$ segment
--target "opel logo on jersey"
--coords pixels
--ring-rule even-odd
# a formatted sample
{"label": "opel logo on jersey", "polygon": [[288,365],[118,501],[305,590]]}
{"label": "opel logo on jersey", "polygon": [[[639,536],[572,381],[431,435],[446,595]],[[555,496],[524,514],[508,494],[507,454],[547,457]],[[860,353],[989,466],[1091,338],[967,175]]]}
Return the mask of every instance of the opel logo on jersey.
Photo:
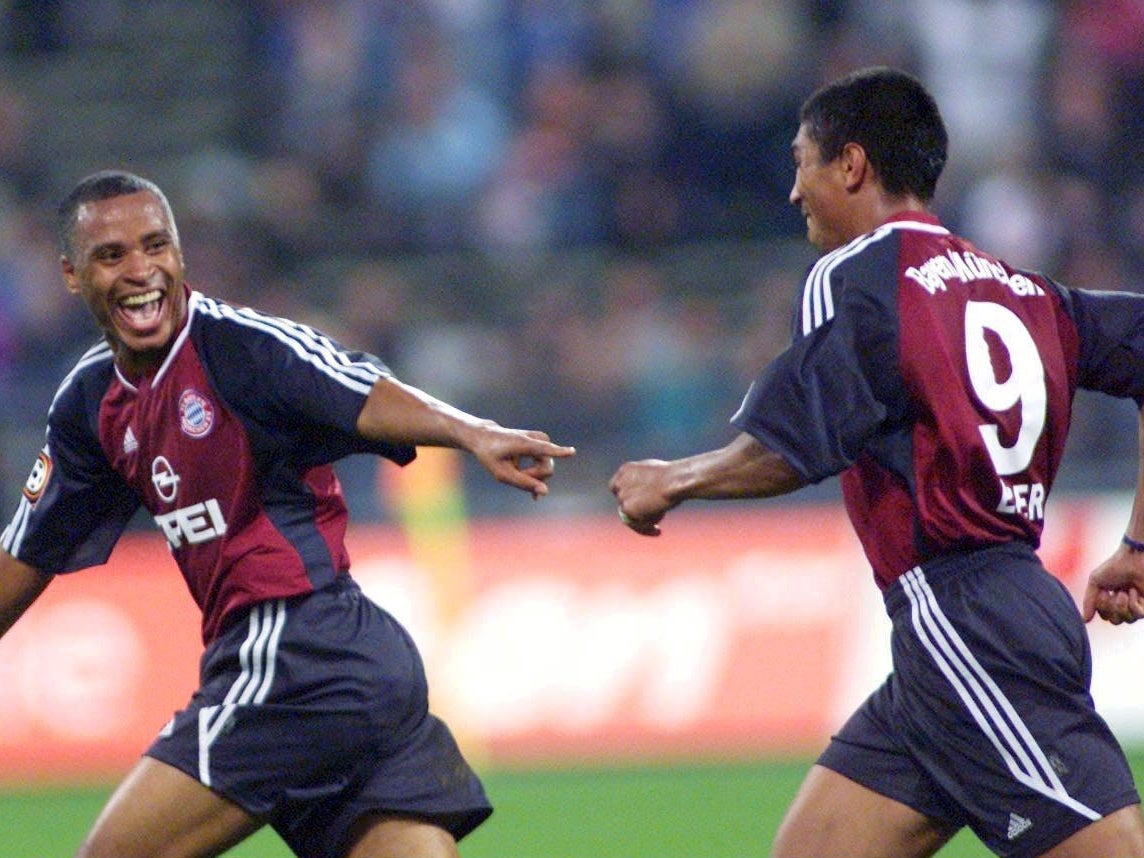
{"label": "opel logo on jersey", "polygon": [[170,503],[174,501],[177,495],[180,478],[175,472],[166,458],[162,456],[158,456],[153,460],[151,470],[151,479],[159,498],[165,502]]}
{"label": "opel logo on jersey", "polygon": [[218,499],[212,498],[205,501],[172,511],[155,517],[155,521],[164,533],[172,549],[180,549],[184,543],[195,545],[221,537],[226,533],[227,528]]}
{"label": "opel logo on jersey", "polygon": [[193,438],[200,438],[206,436],[211,431],[214,420],[214,407],[206,397],[193,388],[188,388],[182,392],[178,405],[181,429],[187,435]]}

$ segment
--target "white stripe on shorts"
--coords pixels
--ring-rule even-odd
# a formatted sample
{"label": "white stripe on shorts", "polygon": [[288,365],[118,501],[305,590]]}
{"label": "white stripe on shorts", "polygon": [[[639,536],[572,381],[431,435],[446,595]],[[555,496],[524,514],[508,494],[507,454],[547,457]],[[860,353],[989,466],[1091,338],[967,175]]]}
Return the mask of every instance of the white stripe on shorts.
{"label": "white stripe on shorts", "polygon": [[1070,797],[1043,751],[1011,703],[973,655],[942,611],[921,567],[916,567],[902,576],[903,587],[912,607],[912,623],[920,639],[974,718],[980,728],[994,746],[1017,781],[1092,820],[1100,819],[1102,815]]}
{"label": "white stripe on shorts", "polygon": [[250,610],[248,635],[239,649],[241,672],[229,690],[222,704],[204,707],[199,711],[199,779],[206,786],[211,786],[210,762],[211,747],[232,720],[234,711],[238,706],[261,704],[269,693],[275,673],[277,649],[286,618],[286,600],[279,599],[258,604]]}

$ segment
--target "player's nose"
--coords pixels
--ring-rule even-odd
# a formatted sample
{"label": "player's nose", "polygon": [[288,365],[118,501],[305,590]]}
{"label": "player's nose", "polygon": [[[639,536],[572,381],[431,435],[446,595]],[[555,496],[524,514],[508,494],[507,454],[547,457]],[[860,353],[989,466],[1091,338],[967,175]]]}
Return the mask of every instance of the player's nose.
{"label": "player's nose", "polygon": [[124,258],[122,269],[125,276],[135,279],[143,280],[147,278],[153,269],[152,261],[142,249],[129,252]]}

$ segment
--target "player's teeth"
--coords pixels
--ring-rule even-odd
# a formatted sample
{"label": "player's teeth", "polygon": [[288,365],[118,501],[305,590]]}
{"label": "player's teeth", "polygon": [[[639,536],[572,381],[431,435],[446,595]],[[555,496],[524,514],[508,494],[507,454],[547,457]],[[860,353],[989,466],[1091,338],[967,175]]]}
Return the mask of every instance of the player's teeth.
{"label": "player's teeth", "polygon": [[125,307],[138,307],[159,299],[162,291],[156,290],[151,292],[139,295],[131,296],[125,298],[121,300],[120,304]]}

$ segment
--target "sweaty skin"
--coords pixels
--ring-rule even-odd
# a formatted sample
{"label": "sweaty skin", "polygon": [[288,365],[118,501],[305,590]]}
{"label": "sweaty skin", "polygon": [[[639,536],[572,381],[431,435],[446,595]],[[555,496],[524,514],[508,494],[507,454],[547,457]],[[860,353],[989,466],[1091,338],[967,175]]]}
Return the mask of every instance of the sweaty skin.
{"label": "sweaty skin", "polygon": [[66,287],[83,299],[113,349],[118,367],[131,377],[158,366],[165,357],[176,334],[185,321],[187,310],[183,254],[167,208],[156,196],[144,191],[81,205],[70,254],[60,260]]}

